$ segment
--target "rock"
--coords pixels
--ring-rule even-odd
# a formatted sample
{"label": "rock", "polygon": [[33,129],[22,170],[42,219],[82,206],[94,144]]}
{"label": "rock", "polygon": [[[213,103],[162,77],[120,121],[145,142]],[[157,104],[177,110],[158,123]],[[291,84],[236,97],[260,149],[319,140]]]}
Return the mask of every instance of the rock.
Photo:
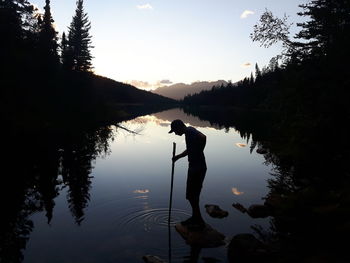
{"label": "rock", "polygon": [[268,151],[266,149],[262,148],[259,148],[255,151],[259,154],[266,154]]}
{"label": "rock", "polygon": [[253,262],[255,261],[260,262],[264,262],[264,260],[268,255],[265,245],[251,234],[239,234],[234,236],[231,241],[228,247],[228,256],[229,262]]}
{"label": "rock", "polygon": [[180,223],[178,223],[175,227],[177,231],[186,241],[186,243],[192,246],[195,246],[203,248],[207,248],[218,247],[224,245],[225,236],[214,229],[209,225],[207,223],[204,228],[205,229],[199,230],[191,230],[191,228],[184,226]]}
{"label": "rock", "polygon": [[146,255],[141,258],[147,263],[165,263],[167,262],[163,260],[156,256],[150,255]]}
{"label": "rock", "polygon": [[250,217],[255,218],[265,218],[271,215],[272,212],[270,207],[264,204],[264,205],[257,204],[251,205],[248,209],[244,208],[241,204],[237,203],[233,203],[232,206],[236,208],[238,210],[243,213],[247,213]]}
{"label": "rock", "polygon": [[257,205],[251,205],[248,209],[247,213],[253,218],[265,218],[271,215],[271,213],[270,208],[264,205],[260,205],[256,204]]}
{"label": "rock", "polygon": [[205,207],[207,212],[211,217],[218,218],[223,218],[228,216],[228,212],[223,210],[217,205],[210,204],[206,204]]}

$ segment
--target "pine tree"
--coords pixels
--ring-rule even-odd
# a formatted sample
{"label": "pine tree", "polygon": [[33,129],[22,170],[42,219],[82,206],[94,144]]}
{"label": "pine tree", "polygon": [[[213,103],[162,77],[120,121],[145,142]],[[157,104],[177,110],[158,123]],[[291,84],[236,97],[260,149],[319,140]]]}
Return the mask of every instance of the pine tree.
{"label": "pine tree", "polygon": [[39,52],[42,61],[42,65],[46,68],[57,68],[59,61],[58,52],[57,33],[53,25],[54,21],[51,14],[50,5],[50,0],[46,0],[46,4],[44,8],[45,11],[41,23],[40,21],[39,44]]}
{"label": "pine tree", "polygon": [[348,46],[350,42],[349,36],[350,32],[350,1],[346,0],[312,0],[311,2],[300,6],[304,11],[297,14],[301,16],[308,16],[310,19],[303,23],[299,23],[298,26],[302,27],[302,30],[297,34],[297,38],[308,41],[302,46],[306,49],[313,55],[320,56],[328,55],[332,52],[339,52],[339,49],[348,50]]}
{"label": "pine tree", "polygon": [[73,69],[73,60],[72,51],[69,45],[68,40],[66,36],[65,32],[63,32],[61,42],[60,48],[61,50],[61,58],[62,68],[65,70],[69,70]]}
{"label": "pine tree", "polygon": [[33,49],[37,40],[37,35],[36,26],[37,28],[36,17],[34,20],[34,14],[37,10],[26,0],[0,0],[0,34],[1,38],[0,43],[0,71],[6,79],[8,77],[7,72],[16,72],[20,69],[21,73],[27,72],[26,65],[33,53]]}
{"label": "pine tree", "polygon": [[253,85],[254,83],[254,79],[253,72],[251,72],[251,75],[249,81],[250,81],[250,85]]}
{"label": "pine tree", "polygon": [[83,8],[83,0],[77,0],[77,6],[76,11],[69,28],[68,43],[68,49],[71,53],[72,59],[72,69],[78,71],[84,71],[84,72],[92,70],[92,62],[91,64],[92,57],[90,49],[92,48],[91,41],[91,37],[88,31],[91,29],[91,25],[88,19],[88,17]]}
{"label": "pine tree", "polygon": [[17,52],[17,50],[22,42],[23,36],[22,24],[20,15],[18,11],[18,5],[13,1],[6,0],[4,1],[0,1],[0,31],[1,39],[0,44],[0,48],[1,70],[3,66],[4,69],[8,68],[11,60],[13,60],[14,56]]}
{"label": "pine tree", "polygon": [[255,78],[256,80],[260,79],[261,75],[262,75],[261,72],[261,71],[257,63],[255,65]]}

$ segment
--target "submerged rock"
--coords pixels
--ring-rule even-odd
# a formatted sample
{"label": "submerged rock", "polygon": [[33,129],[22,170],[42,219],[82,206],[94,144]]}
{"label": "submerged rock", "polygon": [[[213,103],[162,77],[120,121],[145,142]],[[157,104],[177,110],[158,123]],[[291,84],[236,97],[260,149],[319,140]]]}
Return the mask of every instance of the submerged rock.
{"label": "submerged rock", "polygon": [[266,154],[268,151],[264,148],[259,148],[255,151],[259,154]]}
{"label": "submerged rock", "polygon": [[223,218],[228,216],[228,212],[223,210],[217,205],[210,204],[206,204],[205,207],[207,212],[211,217],[218,218]]}
{"label": "submerged rock", "polygon": [[148,263],[165,263],[167,262],[163,260],[156,256],[150,255],[146,255],[142,257],[145,262]]}
{"label": "submerged rock", "polygon": [[234,236],[231,241],[228,247],[228,256],[229,262],[255,262],[253,261],[261,262],[265,262],[264,259],[266,259],[268,255],[268,252],[265,245],[251,234],[239,234]]}
{"label": "submerged rock", "polygon": [[192,230],[190,227],[184,226],[180,223],[178,223],[175,227],[177,231],[186,241],[186,243],[192,246],[195,246],[203,248],[207,248],[218,247],[224,245],[225,236],[221,233],[212,228],[210,225],[206,224],[204,228],[200,230]]}
{"label": "submerged rock", "polygon": [[247,213],[250,217],[255,218],[265,218],[272,215],[271,207],[270,207],[264,204],[265,205],[256,204],[252,205],[247,209],[244,207],[239,203],[233,203],[232,206],[238,210],[243,213]]}

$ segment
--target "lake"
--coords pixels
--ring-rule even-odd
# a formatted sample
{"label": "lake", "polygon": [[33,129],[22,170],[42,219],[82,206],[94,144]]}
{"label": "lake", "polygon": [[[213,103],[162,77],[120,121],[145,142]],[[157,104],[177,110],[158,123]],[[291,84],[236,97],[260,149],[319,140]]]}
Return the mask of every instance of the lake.
{"label": "lake", "polygon": [[[35,209],[29,210],[26,220],[32,224],[26,238],[26,248],[22,251],[25,263],[51,262],[142,262],[142,256],[148,254],[155,255],[167,261],[178,262],[193,258],[205,259],[209,258],[227,262],[227,250],[225,246],[214,248],[204,248],[195,253],[175,229],[173,225],[191,216],[191,208],[185,197],[185,191],[187,171],[187,158],[180,159],[175,165],[171,221],[170,228],[168,224],[168,214],[171,174],[172,143],[176,143],[178,154],[185,149],[185,138],[168,133],[172,119],[182,119],[186,124],[194,127],[207,136],[207,143],[205,153],[208,168],[201,195],[200,204],[202,215],[207,224],[224,234],[228,240],[238,233],[254,233],[252,225],[259,225],[264,229],[269,228],[269,219],[253,219],[232,207],[232,202],[238,202],[246,206],[263,203],[262,199],[268,192],[267,184],[272,167],[266,164],[263,156],[250,149],[250,140],[233,128],[224,128],[186,113],[179,108],[140,117],[104,128],[98,135],[107,133],[103,140],[96,135],[73,139],[65,145],[57,143],[52,153],[57,159],[56,177],[49,182],[38,183],[31,191],[41,187],[41,200]],[[229,216],[221,219],[211,217],[205,212],[204,204],[217,204],[223,209],[229,212]]]}

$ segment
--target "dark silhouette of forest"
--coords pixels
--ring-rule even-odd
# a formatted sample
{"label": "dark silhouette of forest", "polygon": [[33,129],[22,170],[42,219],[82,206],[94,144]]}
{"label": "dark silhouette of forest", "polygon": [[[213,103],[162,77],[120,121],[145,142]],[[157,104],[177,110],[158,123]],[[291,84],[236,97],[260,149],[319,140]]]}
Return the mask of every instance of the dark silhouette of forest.
{"label": "dark silhouette of forest", "polygon": [[[270,225],[267,229],[260,227],[258,221],[252,227],[260,245],[252,244],[243,240],[240,246],[228,251],[229,262],[252,262],[256,260],[260,262],[302,262],[310,260],[314,262],[347,262],[349,258],[346,248],[347,244],[341,237],[349,234],[348,221],[350,193],[349,189],[350,181],[349,177],[350,171],[348,163],[350,156],[349,130],[343,122],[335,125],[321,125],[316,122],[311,126],[306,122],[300,122],[286,123],[278,113],[272,113],[260,110],[231,109],[203,107],[197,108],[189,107],[184,109],[187,114],[196,116],[228,132],[233,129],[246,141],[251,153],[255,152],[263,155],[265,164],[272,167],[271,176],[268,180],[268,194],[262,197],[261,203],[249,205],[264,205],[268,208]],[[234,169],[231,176],[235,176]]]}
{"label": "dark silhouette of forest", "polygon": [[198,94],[185,97],[183,101],[185,105],[202,105],[234,107],[244,109],[266,110],[277,113],[285,119],[304,121],[310,120],[312,122],[323,121],[334,122],[339,119],[344,123],[349,121],[350,112],[348,107],[349,91],[349,78],[346,60],[350,53],[349,49],[350,43],[350,5],[348,0],[316,0],[301,6],[300,16],[305,18],[306,22],[298,24],[300,31],[292,38],[289,33],[290,25],[286,17],[282,18],[275,17],[270,11],[266,10],[251,35],[252,41],[258,41],[263,47],[268,47],[276,43],[281,43],[283,47],[283,53],[276,57],[272,58],[269,64],[261,69],[256,64],[255,73],[236,84],[230,83],[226,86],[214,87],[209,91],[204,91]]}
{"label": "dark silhouette of forest", "polygon": [[60,38],[55,28],[50,6],[50,1],[46,0],[43,14],[27,0],[5,0],[0,2],[0,57],[1,61],[0,70],[1,96],[0,100],[1,108],[1,119],[9,125],[26,127],[32,122],[32,126],[39,125],[51,125],[52,123],[73,122],[77,119],[82,120],[104,120],[110,118],[116,118],[116,104],[125,103],[141,104],[151,106],[170,104],[174,102],[173,100],[148,92],[137,89],[135,87],[118,82],[94,74],[93,70],[91,50],[92,46],[90,30],[91,25],[83,6],[83,0],[77,0],[76,9],[67,33],[63,33]]}
{"label": "dark silhouette of forest", "polygon": [[255,260],[262,262],[288,262],[303,261],[324,262],[345,262],[350,259],[346,251],[346,243],[339,237],[349,234],[347,215],[349,211],[349,169],[348,162],[350,157],[349,132],[348,124],[350,116],[348,104],[349,96],[349,78],[346,60],[349,56],[350,30],[350,1],[316,0],[301,6],[302,11],[298,14],[309,19],[299,25],[301,29],[294,39],[290,38],[287,18],[277,18],[268,10],[263,14],[259,23],[254,28],[252,39],[267,47],[277,42],[282,42],[284,49],[283,53],[270,61],[269,65],[261,69],[256,64],[254,73],[236,85],[230,84],[184,98],[185,112],[199,117],[227,130],[234,128],[250,143],[250,150],[263,154],[266,164],[273,166],[272,178],[268,182],[269,192],[260,203],[268,207],[271,217],[269,231],[253,226],[259,239],[259,246],[252,250],[229,250],[229,261],[241,260],[248,262]]}

